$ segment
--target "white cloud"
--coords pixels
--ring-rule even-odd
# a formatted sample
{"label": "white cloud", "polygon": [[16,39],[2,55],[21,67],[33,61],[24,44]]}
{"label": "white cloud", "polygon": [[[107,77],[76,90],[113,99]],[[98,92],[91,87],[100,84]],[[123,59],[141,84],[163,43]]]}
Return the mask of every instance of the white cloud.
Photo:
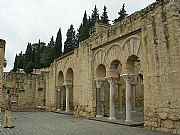
{"label": "white cloud", "polygon": [[61,27],[63,38],[65,41],[65,37],[68,27],[69,29],[70,23],[74,25],[75,29],[77,29],[82,21],[83,16],[85,9],[88,15],[91,15],[93,9],[96,4],[101,16],[104,5],[106,5],[108,13],[109,19],[112,20],[118,17],[118,13],[121,8],[123,3],[126,3],[126,9],[129,14],[143,8],[156,0],[97,0],[39,0],[0,0],[0,38],[5,39],[6,41],[6,52],[5,57],[7,58],[8,64],[7,68],[5,68],[5,71],[8,71],[13,68],[13,65],[15,54],[21,51],[25,52],[26,47],[28,42],[32,43],[36,42],[40,39],[47,43],[50,39],[52,35],[55,37],[59,28]]}

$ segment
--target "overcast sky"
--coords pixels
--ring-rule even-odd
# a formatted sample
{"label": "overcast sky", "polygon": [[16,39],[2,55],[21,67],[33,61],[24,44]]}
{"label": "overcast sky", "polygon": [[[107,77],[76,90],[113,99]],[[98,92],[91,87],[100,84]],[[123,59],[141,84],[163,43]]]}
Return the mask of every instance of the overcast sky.
{"label": "overcast sky", "polygon": [[21,51],[25,52],[28,42],[34,43],[39,41],[39,39],[47,44],[50,40],[53,35],[55,40],[57,32],[60,27],[61,27],[63,43],[66,38],[66,33],[72,23],[77,31],[79,26],[82,21],[85,9],[87,11],[87,15],[91,15],[95,5],[98,6],[97,7],[101,16],[104,5],[106,5],[109,18],[111,21],[118,17],[118,13],[122,7],[123,3],[125,3],[127,13],[130,14],[143,8],[156,1],[157,0],[0,0],[0,39],[6,40],[6,44],[5,57],[8,62],[8,64],[4,71],[9,71],[13,68],[13,64],[16,53],[17,55]]}

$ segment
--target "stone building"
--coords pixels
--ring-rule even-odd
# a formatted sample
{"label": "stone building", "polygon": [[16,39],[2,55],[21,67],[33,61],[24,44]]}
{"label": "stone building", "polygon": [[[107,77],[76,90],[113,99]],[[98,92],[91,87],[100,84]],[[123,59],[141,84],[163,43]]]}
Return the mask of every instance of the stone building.
{"label": "stone building", "polygon": [[55,110],[69,112],[73,111],[75,116],[98,117],[109,115],[109,119],[116,119],[116,112],[123,111],[124,105],[126,114],[125,121],[129,122],[133,120],[131,112],[139,107],[141,107],[144,113],[144,119],[145,127],[149,129],[176,133],[180,134],[180,76],[180,0],[164,0],[162,1],[158,1],[139,11],[132,14],[120,22],[118,22],[113,25],[108,25],[96,24],[95,33],[88,39],[80,43],[79,48],[55,60],[47,70],[44,77],[45,83],[45,105],[47,109],[55,111]]}
{"label": "stone building", "polygon": [[[132,14],[122,21],[110,26],[96,25],[96,32],[88,39],[80,43],[80,47],[68,54],[55,60],[52,64],[49,70],[49,88],[46,92],[46,106],[50,108],[55,108],[58,102],[58,110],[60,105],[65,106],[65,111],[69,112],[70,108],[74,109],[74,114],[87,117],[103,116],[107,113],[109,113],[109,119],[114,119],[117,111],[121,111],[123,104],[126,104],[126,121],[131,121],[132,119],[131,111],[134,106],[142,106],[144,111],[144,122],[146,128],[167,131],[180,134],[180,87],[179,83],[180,79],[180,29],[180,1],[174,0],[166,0],[162,1],[158,1],[139,11]],[[61,98],[56,98],[58,93],[61,93]]]}

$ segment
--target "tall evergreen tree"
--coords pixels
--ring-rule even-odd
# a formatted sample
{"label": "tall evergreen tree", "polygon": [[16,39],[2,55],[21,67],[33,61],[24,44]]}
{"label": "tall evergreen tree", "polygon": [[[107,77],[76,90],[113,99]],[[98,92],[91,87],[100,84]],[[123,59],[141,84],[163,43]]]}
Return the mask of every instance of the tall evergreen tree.
{"label": "tall evergreen tree", "polygon": [[78,35],[77,36],[78,42],[80,42],[88,38],[89,38],[90,34],[89,36],[89,22],[87,18],[87,14],[86,11],[85,11],[83,19],[83,21],[80,26],[78,30]]}
{"label": "tall evergreen tree", "polygon": [[122,7],[122,10],[121,8],[119,13],[118,11],[119,17],[112,22],[116,23],[117,21],[121,21],[129,14],[126,13],[125,6],[125,2]]}
{"label": "tall evergreen tree", "polygon": [[73,27],[73,25],[70,25],[70,28],[68,29],[66,34],[67,38],[65,42],[64,43],[64,54],[65,54],[75,49],[77,41],[76,40],[76,33]]}
{"label": "tall evergreen tree", "polygon": [[109,24],[109,21],[111,20],[108,19],[107,10],[106,6],[104,6],[102,15],[100,21],[100,22],[105,24]]}
{"label": "tall evergreen tree", "polygon": [[34,65],[33,67],[32,53],[32,48],[31,43],[28,43],[27,48],[25,54],[25,56],[23,68],[25,73],[31,73],[33,71]]}
{"label": "tall evergreen tree", "polygon": [[[62,54],[62,39],[61,30],[60,28],[57,34],[56,40],[54,46],[54,55],[55,59],[61,56]],[[54,42],[54,41],[55,40],[51,41]],[[51,43],[52,45],[54,44],[52,43]]]}
{"label": "tall evergreen tree", "polygon": [[11,71],[16,72],[18,68],[17,65],[17,57],[18,57],[16,53],[14,64],[13,70]]}
{"label": "tall evergreen tree", "polygon": [[17,62],[17,68],[19,69],[23,69],[24,55],[22,54],[22,50],[17,56],[16,54],[16,58],[15,58]]}
{"label": "tall evergreen tree", "polygon": [[91,34],[95,32],[94,27],[96,22],[99,22],[99,13],[97,12],[99,12],[95,4],[94,10],[91,11],[93,11],[91,17],[90,19],[89,17],[90,25],[90,31],[89,29],[90,33]]}
{"label": "tall evergreen tree", "polygon": [[41,68],[40,57],[41,46],[41,42],[39,38],[39,41],[37,45],[37,47],[35,51],[35,68]]}
{"label": "tall evergreen tree", "polygon": [[40,60],[43,65],[43,67],[49,67],[52,62],[53,62],[54,58],[54,41],[53,36],[52,36],[49,43],[48,44],[44,49],[42,53],[41,54],[41,59]]}
{"label": "tall evergreen tree", "polygon": [[96,4],[93,11],[92,9],[93,12],[91,16],[91,27],[94,27],[95,23],[98,22],[99,22],[99,13],[97,12],[99,12],[96,6]]}

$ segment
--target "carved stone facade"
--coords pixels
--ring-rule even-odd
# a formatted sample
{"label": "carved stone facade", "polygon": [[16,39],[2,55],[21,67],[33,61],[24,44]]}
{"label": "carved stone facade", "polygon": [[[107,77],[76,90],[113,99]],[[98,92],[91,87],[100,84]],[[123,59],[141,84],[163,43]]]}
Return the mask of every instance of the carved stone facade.
{"label": "carved stone facade", "polygon": [[[57,59],[53,62],[46,73],[45,79],[45,104],[47,109],[52,110],[60,109],[66,111],[66,112],[73,111],[76,116],[92,117],[109,115],[109,119],[115,119],[115,113],[118,111],[122,111],[123,106],[126,105],[126,122],[130,121],[133,119],[130,112],[136,107],[141,106],[144,112],[144,122],[147,129],[166,131],[180,134],[180,76],[180,0],[165,0],[163,1],[158,1],[150,5],[146,8],[131,15],[122,21],[110,26],[104,26],[96,24],[96,32],[88,39],[80,43],[80,47],[76,49],[68,54]],[[131,79],[127,80],[129,76]]]}

